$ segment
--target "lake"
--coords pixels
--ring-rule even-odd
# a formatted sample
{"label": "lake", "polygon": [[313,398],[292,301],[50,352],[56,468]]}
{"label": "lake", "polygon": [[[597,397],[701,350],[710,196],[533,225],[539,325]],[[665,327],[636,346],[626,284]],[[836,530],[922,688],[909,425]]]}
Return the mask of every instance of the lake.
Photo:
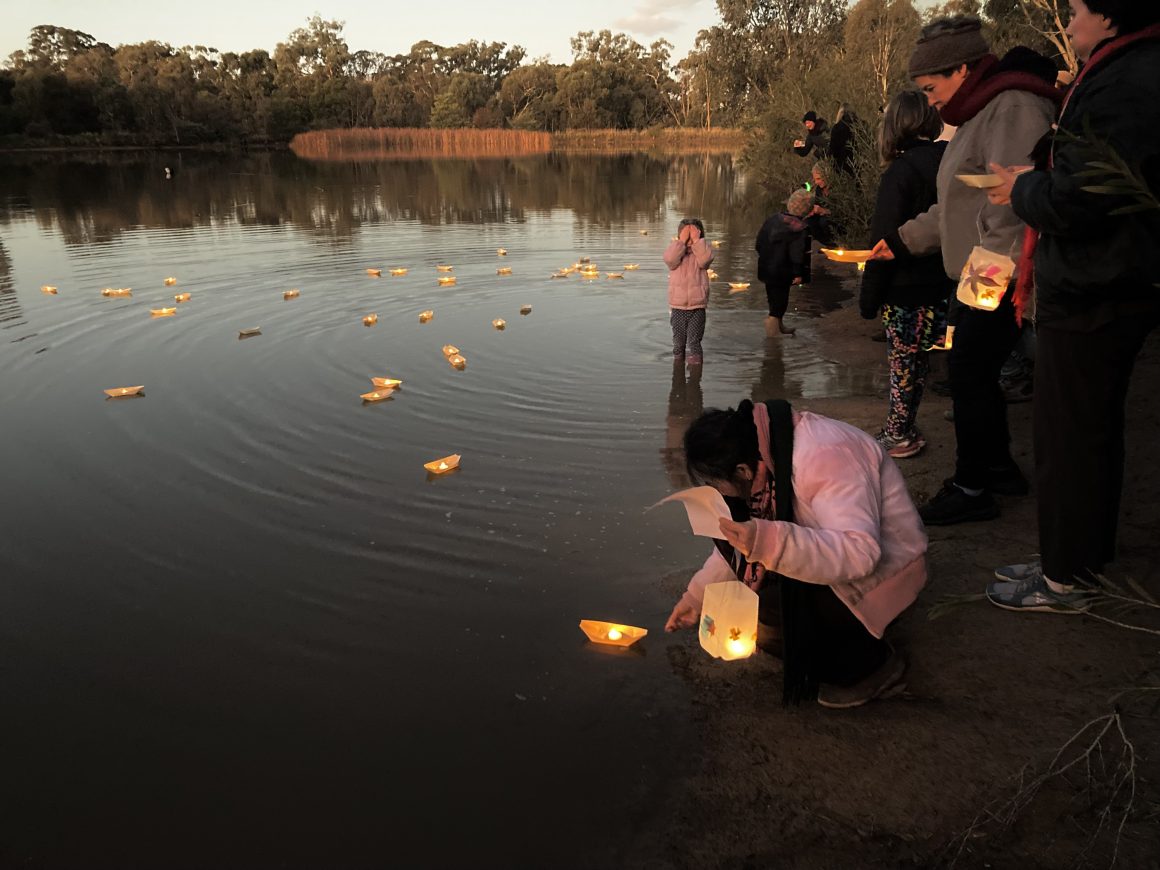
{"label": "lake", "polygon": [[[666,650],[696,641],[662,633],[673,600],[658,578],[699,565],[707,551],[675,506],[645,516],[644,508],[686,483],[676,448],[685,425],[704,408],[754,398],[834,396],[883,390],[880,373],[853,371],[824,358],[805,330],[786,342],[763,340],[764,294],[754,274],[752,191],[733,156],[545,156],[510,160],[311,163],[283,154],[158,153],[68,158],[0,155],[0,678],[4,781],[0,809],[0,862],[32,866],[613,866],[697,751],[687,689],[669,665]],[[684,215],[701,216],[718,250],[702,374],[672,366],[662,250]],[[576,627],[582,617],[646,626],[651,634],[626,655],[603,654]],[[851,292],[824,274],[790,301],[795,323],[839,306]],[[364,405],[372,375],[403,379],[391,400]],[[583,256],[601,267],[599,280],[549,276]],[[430,477],[423,463],[461,453],[459,471]],[[106,400],[103,389],[144,384],[144,397]],[[440,348],[450,342],[468,359],[463,372],[449,367]],[[436,264],[453,265],[456,285],[438,286]],[[753,281],[750,291],[731,294],[724,279]],[[103,298],[104,288],[132,287],[132,297]]]}

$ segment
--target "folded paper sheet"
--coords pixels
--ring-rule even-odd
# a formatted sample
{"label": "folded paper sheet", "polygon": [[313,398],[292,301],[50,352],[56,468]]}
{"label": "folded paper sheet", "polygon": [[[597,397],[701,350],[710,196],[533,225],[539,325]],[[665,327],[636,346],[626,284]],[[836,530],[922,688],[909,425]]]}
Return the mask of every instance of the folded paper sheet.
{"label": "folded paper sheet", "polygon": [[709,486],[701,486],[679,491],[661,500],[652,506],[649,510],[670,502],[678,502],[683,505],[687,513],[693,534],[708,537],[722,539],[719,523],[720,518],[731,519],[730,511],[723,498],[717,490]]}
{"label": "folded paper sheet", "polygon": [[607,644],[617,646],[628,647],[647,635],[647,629],[618,623],[586,619],[580,621],[579,626],[592,643]]}
{"label": "folded paper sheet", "polygon": [[260,327],[256,327],[239,330],[239,339],[243,339],[255,336],[260,335],[261,331]]}

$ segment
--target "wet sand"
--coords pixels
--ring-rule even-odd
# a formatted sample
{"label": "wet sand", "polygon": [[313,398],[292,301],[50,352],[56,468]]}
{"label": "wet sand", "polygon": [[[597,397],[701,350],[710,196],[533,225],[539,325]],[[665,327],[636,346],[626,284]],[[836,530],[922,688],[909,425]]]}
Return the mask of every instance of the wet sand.
{"label": "wet sand", "polygon": [[[1015,776],[1044,770],[1060,747],[1087,722],[1110,713],[1122,688],[1157,682],[1158,638],[1117,628],[1083,616],[1008,613],[983,602],[969,603],[931,621],[929,608],[945,596],[981,592],[997,565],[1021,561],[1037,550],[1033,497],[1003,499],[1000,520],[929,529],[930,582],[918,601],[892,628],[889,636],[911,660],[907,696],[848,711],[828,711],[814,705],[783,709],[778,663],[764,656],[738,664],[715,662],[700,650],[691,631],[670,652],[671,665],[692,687],[690,714],[700,731],[698,753],[672,761],[685,777],[673,791],[656,800],[654,820],[625,857],[624,865],[654,868],[820,868],[949,866],[957,854],[959,867],[1055,868],[1072,866],[1098,823],[1080,766],[1068,782],[1053,781],[1004,833],[989,825],[958,854],[955,840],[989,804],[1016,794]],[[1133,577],[1153,594],[1160,594],[1160,508],[1155,499],[1160,469],[1154,446],[1160,433],[1160,335],[1153,334],[1138,362],[1128,403],[1127,470],[1120,531],[1120,558],[1111,577]],[[1156,817],[1160,723],[1153,708],[1122,699],[1125,728],[1138,753],[1137,798],[1119,844],[1120,867],[1160,867],[1160,829]],[[861,320],[851,302],[837,312],[800,326],[792,341],[813,343],[819,354],[857,367],[885,369],[885,345],[870,340],[878,324]],[[917,458],[899,461],[917,503],[929,497],[953,470],[954,426],[943,418],[951,400],[928,393],[919,416],[929,447]],[[797,406],[845,420],[872,432],[882,425],[885,397],[798,400]],[[1031,472],[1031,404],[1009,405],[1014,454],[1026,472]],[[1105,832],[1092,845],[1093,866],[1108,866],[1113,840]],[[661,581],[675,600],[697,565]],[[1110,771],[1122,744],[1109,738],[1103,760]],[[754,320],[753,341],[762,342],[760,320]]]}

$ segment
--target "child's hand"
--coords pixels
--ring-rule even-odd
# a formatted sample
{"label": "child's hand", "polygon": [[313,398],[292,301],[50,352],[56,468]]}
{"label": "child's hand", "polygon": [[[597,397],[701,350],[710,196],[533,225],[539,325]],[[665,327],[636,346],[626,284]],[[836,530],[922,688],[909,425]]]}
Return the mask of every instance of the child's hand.
{"label": "child's hand", "polygon": [[721,518],[719,522],[719,526],[724,536],[725,540],[746,557],[750,555],[756,540],[757,527],[755,521],[737,522],[729,519]]}
{"label": "child's hand", "polygon": [[700,230],[694,225],[691,224],[686,226],[689,231],[689,244],[694,243],[701,238]]}
{"label": "child's hand", "polygon": [[690,225],[681,226],[678,236],[678,241],[685,245],[689,245],[690,231],[695,228]]}
{"label": "child's hand", "polygon": [[690,604],[682,597],[673,610],[665,625],[665,632],[673,632],[678,630],[696,627],[700,617],[700,612],[694,605]]}
{"label": "child's hand", "polygon": [[878,242],[874,247],[872,251],[871,260],[878,261],[890,261],[895,259],[895,255],[887,243],[884,239]]}

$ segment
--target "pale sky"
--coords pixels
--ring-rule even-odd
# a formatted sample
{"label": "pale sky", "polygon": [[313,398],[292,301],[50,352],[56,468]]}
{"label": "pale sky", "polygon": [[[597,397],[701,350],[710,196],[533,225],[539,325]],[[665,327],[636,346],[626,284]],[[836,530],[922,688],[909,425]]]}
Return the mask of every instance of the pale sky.
{"label": "pale sky", "polygon": [[531,58],[547,54],[553,62],[571,62],[569,39],[582,30],[626,32],[644,46],[661,37],[674,44],[673,61],[683,58],[692,47],[697,31],[719,23],[714,0],[564,0],[491,0],[405,0],[193,0],[187,3],[155,0],[0,0],[0,61],[16,50],[26,48],[30,28],[44,23],[79,30],[113,46],[153,39],[175,45],[207,45],[222,51],[270,50],[314,14],[346,22],[344,35],[351,50],[374,50],[389,54],[406,53],[413,43],[426,39],[447,46],[473,39],[523,45]]}

